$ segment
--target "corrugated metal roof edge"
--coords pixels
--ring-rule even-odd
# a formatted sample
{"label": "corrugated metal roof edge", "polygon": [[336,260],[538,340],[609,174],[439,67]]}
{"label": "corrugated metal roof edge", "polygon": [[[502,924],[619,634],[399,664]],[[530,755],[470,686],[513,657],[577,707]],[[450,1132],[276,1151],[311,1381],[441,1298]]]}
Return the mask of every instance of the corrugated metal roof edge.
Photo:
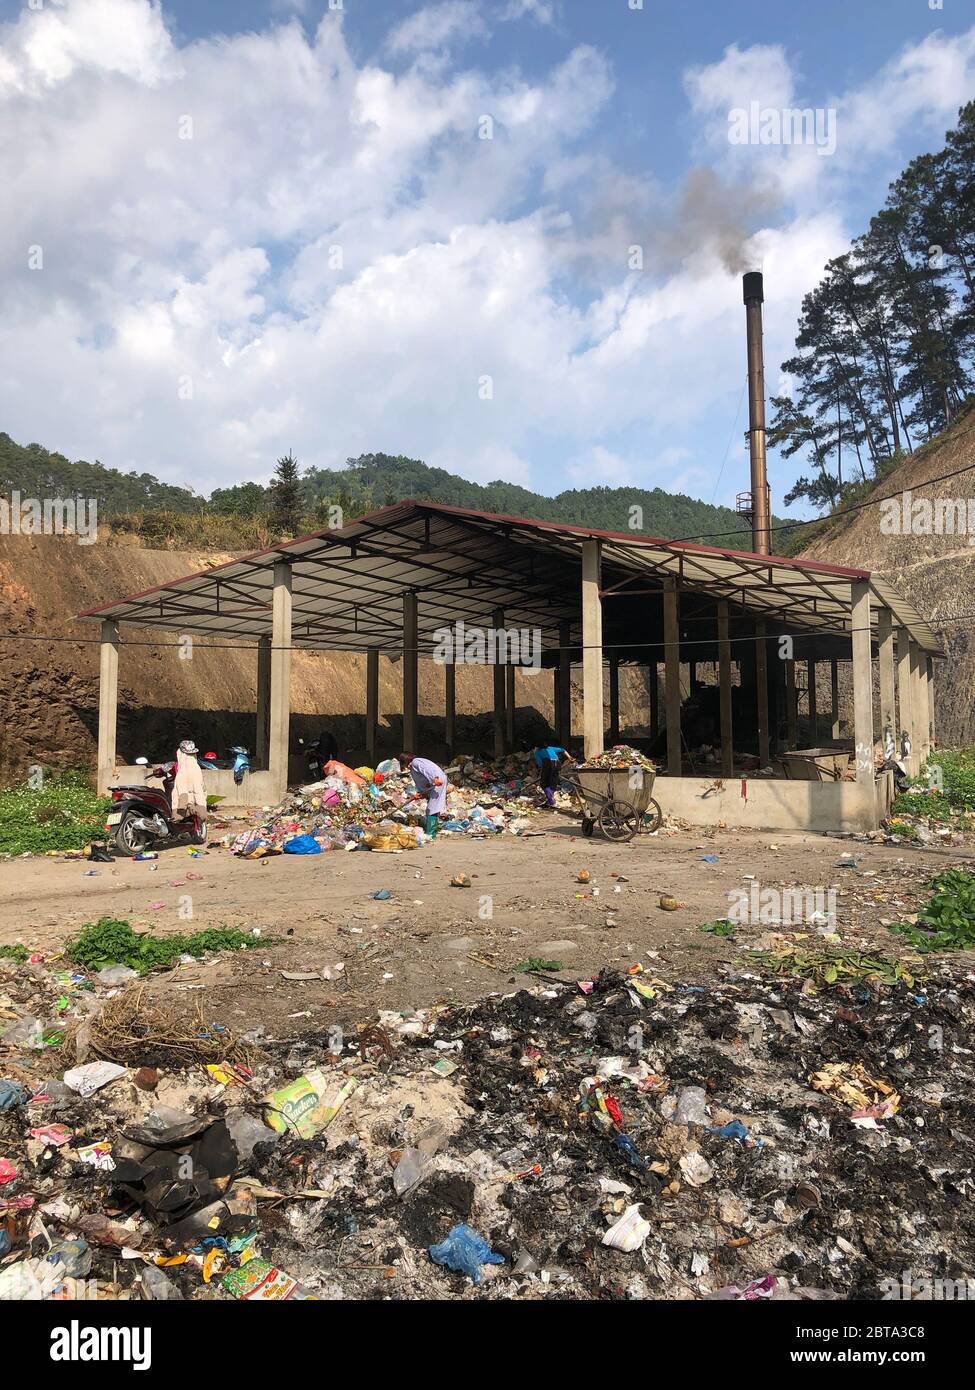
{"label": "corrugated metal roof edge", "polygon": [[639,548],[661,547],[684,550],[690,553],[753,560],[776,566],[784,566],[814,573],[830,574],[836,577],[863,580],[870,579],[870,572],[816,561],[801,561],[793,557],[785,557],[706,546],[691,542],[562,524],[537,519],[517,517],[413,499],[404,500],[355,519],[343,528],[325,529],[239,556],[235,559],[117,599],[81,612],[77,618],[96,618],[119,605],[171,590],[191,580],[219,575],[222,570],[274,556],[285,555],[293,548],[324,537],[340,537],[357,526],[375,521],[400,511],[433,511],[447,515],[528,527],[557,533],[571,538],[608,540]]}
{"label": "corrugated metal roof edge", "polygon": [[570,539],[598,539],[637,549],[656,549],[758,562],[777,568],[782,567],[854,581],[871,581],[880,598],[879,585],[896,598],[899,606],[913,615],[907,626],[924,630],[923,648],[932,654],[945,657],[944,649],[930,625],[879,575],[870,571],[816,561],[709,546],[693,542],[656,537],[635,536],[632,532],[620,532],[489,512],[415,499],[404,499],[387,507],[354,519],[342,528],[329,528],[239,556],[234,559],[86,610],[77,615],[79,619],[96,619],[118,606],[148,597],[152,594],[170,592],[192,580],[210,578],[236,566],[286,554],[295,548],[325,537],[353,538],[355,528],[398,514],[407,517],[412,509],[418,514],[429,513],[529,528],[539,532],[551,532]]}

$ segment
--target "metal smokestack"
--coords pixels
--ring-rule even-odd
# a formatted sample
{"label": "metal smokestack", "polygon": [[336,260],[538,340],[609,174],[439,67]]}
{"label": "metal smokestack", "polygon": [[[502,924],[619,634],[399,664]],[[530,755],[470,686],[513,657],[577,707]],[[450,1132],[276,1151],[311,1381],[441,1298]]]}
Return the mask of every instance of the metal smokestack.
{"label": "metal smokestack", "polygon": [[760,554],[770,554],[770,499],[767,479],[762,305],[764,299],[763,276],[761,272],[750,272],[743,275],[743,297],[746,310],[749,410],[749,438],[751,485],[750,511],[752,523],[753,551]]}

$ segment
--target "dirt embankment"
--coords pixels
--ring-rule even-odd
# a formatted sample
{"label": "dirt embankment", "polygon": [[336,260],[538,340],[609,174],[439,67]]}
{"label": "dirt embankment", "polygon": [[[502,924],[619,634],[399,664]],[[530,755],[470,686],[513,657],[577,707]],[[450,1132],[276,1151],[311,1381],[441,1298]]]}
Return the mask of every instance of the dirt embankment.
{"label": "dirt embankment", "polygon": [[[975,526],[966,534],[924,534],[926,507],[919,510],[906,534],[890,533],[889,511],[878,503],[850,514],[801,552],[806,557],[878,571],[937,628],[944,624],[942,635],[948,654],[948,662],[936,664],[937,736],[941,744],[953,746],[975,744],[975,616],[975,596]],[[874,495],[879,500],[910,488],[912,511],[916,502],[949,499],[956,504],[964,502],[966,512],[975,524],[975,409],[970,409],[947,433],[909,458],[878,487]],[[973,470],[934,484],[930,481],[968,466]],[[898,500],[903,520],[903,499]]]}
{"label": "dirt embankment", "polygon": [[[98,680],[98,624],[75,621],[80,611],[229,560],[230,554],[148,550],[111,536],[92,546],[80,546],[72,538],[0,536],[0,633],[16,635],[0,638],[0,784],[21,776],[32,762],[56,769],[94,766],[97,738]],[[173,750],[180,738],[191,735],[206,748],[222,752],[237,740],[254,749],[257,657],[255,649],[207,650],[204,642],[196,642],[192,660],[180,660],[176,633],[122,626],[118,749],[123,756],[160,756]],[[294,737],[318,730],[324,716],[346,749],[361,749],[364,740],[365,656],[296,652],[291,670]],[[467,667],[457,674],[458,739],[462,748],[488,747],[491,736],[492,681],[489,669]],[[518,736],[529,738],[545,736],[552,714],[553,678],[545,671],[536,676],[517,676]],[[434,752],[442,737],[444,672],[431,662],[420,662],[420,738]],[[398,748],[401,735],[402,666],[383,657],[380,664],[381,741],[387,749]],[[621,711],[640,725],[647,719],[644,677],[637,671],[621,673]],[[580,691],[574,690],[574,703],[581,709]]]}

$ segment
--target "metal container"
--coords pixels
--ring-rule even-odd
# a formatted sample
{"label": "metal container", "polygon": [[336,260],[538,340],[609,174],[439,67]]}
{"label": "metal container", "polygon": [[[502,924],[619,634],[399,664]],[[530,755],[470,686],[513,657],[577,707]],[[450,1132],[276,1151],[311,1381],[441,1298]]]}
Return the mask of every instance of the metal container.
{"label": "metal container", "polygon": [[821,781],[841,780],[850,767],[853,755],[848,748],[820,748],[784,752],[781,757],[787,775],[791,780]]}
{"label": "metal container", "polygon": [[[573,776],[577,778],[583,794],[591,792],[592,796],[586,796],[587,806],[596,816],[606,799],[628,803],[641,815],[646,812],[652,793],[656,773],[639,767],[611,769],[581,766],[574,770]],[[636,777],[637,773],[641,774],[638,781]]]}

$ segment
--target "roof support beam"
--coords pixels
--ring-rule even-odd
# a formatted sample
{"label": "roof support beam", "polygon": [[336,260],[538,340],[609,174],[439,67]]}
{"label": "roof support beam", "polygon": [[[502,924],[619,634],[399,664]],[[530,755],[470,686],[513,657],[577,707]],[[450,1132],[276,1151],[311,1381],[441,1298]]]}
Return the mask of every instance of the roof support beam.
{"label": "roof support beam", "polygon": [[271,660],[272,639],[270,633],[261,637],[258,642],[257,661],[256,733],[255,746],[255,768],[267,769],[268,765],[270,734]]}
{"label": "roof support beam", "polygon": [[[896,667],[898,690],[900,735],[905,735],[910,742],[912,751],[906,761],[909,772],[914,775],[919,768],[916,760],[917,742],[915,735],[913,707],[913,692],[911,674],[911,643],[908,629],[898,625],[896,632]],[[900,753],[901,737],[897,736],[898,753]]]}
{"label": "roof support beam", "polygon": [[418,706],[418,601],[416,593],[406,592],[403,596],[402,658],[403,662],[403,724],[402,728],[403,750],[412,754],[416,753]]}
{"label": "roof support beam", "polygon": [[110,619],[101,623],[97,776],[97,790],[100,795],[105,795],[114,780],[117,732],[118,679],[119,663],[119,635],[118,624]]}
{"label": "roof support beam", "polygon": [[[496,640],[494,653],[495,659],[493,667],[493,716],[494,754],[497,759],[504,755],[506,738],[505,703],[506,684],[505,679],[505,667],[497,661],[499,644]],[[496,608],[493,613],[492,620],[496,633],[504,627],[505,619],[504,609]]]}
{"label": "roof support beam", "polygon": [[733,775],[733,731],[732,718],[731,647],[729,637],[729,609],[727,600],[721,600],[718,605],[719,685],[721,757],[722,776],[729,778]]}
{"label": "roof support beam", "polygon": [[856,780],[861,786],[873,789],[875,782],[871,624],[869,582],[855,581],[852,586],[852,649]]}
{"label": "roof support beam", "polygon": [[584,726],[584,752],[587,760],[597,757],[604,751],[602,613],[600,596],[601,580],[601,553],[599,541],[591,540],[582,544],[583,686]]}
{"label": "roof support beam", "polygon": [[676,579],[670,577],[665,581],[663,598],[665,645],[665,705],[668,775],[679,777],[682,771],[680,719],[681,715],[678,588]]}
{"label": "roof support beam", "polygon": [[268,765],[275,799],[282,799],[287,791],[290,732],[290,690],[292,635],[292,575],[290,561],[276,560],[273,572],[272,637],[270,684],[269,740]]}

